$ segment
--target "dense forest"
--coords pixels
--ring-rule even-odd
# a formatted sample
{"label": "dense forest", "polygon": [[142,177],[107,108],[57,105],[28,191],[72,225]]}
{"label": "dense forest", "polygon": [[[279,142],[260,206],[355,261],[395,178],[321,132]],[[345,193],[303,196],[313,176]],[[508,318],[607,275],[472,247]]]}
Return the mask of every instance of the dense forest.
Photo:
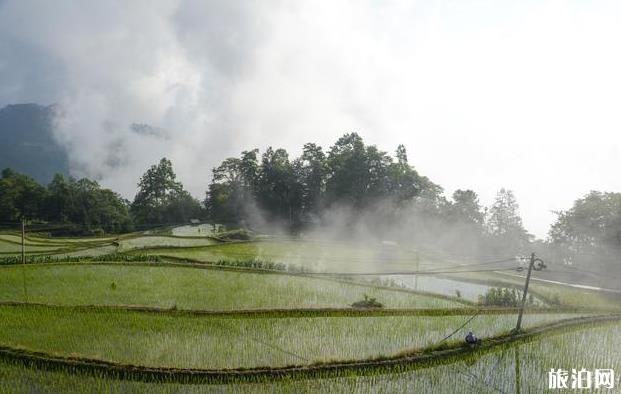
{"label": "dense forest", "polygon": [[[523,227],[516,198],[510,190],[501,189],[490,207],[483,208],[473,190],[456,190],[450,198],[445,197],[441,187],[419,173],[410,165],[405,147],[401,145],[397,147],[394,157],[372,145],[367,145],[357,133],[344,134],[328,151],[313,143],[305,144],[300,157],[290,158],[287,150],[268,148],[260,155],[258,149],[243,151],[239,157],[227,158],[214,170],[203,202],[191,196],[177,179],[171,161],[165,158],[149,168],[139,180],[137,192],[132,202],[88,179],[72,179],[58,173],[46,187],[28,176],[9,169],[3,170],[0,180],[0,223],[9,224],[25,220],[31,223],[63,225],[67,229],[83,234],[116,233],[151,227],[183,223],[195,219],[249,228],[302,232],[318,228],[335,228],[342,232],[352,234],[361,229],[405,242],[440,245],[445,249],[471,254],[519,252],[534,241]],[[592,192],[577,201],[571,209],[558,213],[557,220],[550,229],[547,245],[564,259],[603,252],[614,257],[621,246],[621,194]]]}

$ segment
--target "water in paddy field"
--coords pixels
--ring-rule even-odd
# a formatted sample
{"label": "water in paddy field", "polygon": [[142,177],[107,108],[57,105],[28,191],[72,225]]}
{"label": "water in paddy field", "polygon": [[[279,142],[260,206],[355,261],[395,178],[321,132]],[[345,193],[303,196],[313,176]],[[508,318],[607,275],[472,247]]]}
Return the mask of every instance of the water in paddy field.
{"label": "water in paddy field", "polygon": [[206,236],[210,234],[214,231],[217,231],[223,226],[219,224],[214,224],[202,223],[204,224],[191,225],[187,225],[176,227],[172,229],[172,235],[177,236]]}
{"label": "water in paddy field", "polygon": [[462,298],[472,301],[477,301],[479,295],[484,295],[491,286],[435,277],[427,275],[399,275],[395,276],[384,276],[381,280],[392,281],[399,286],[409,289],[435,293],[451,296],[455,296],[458,290]]}
{"label": "water in paddy field", "polygon": [[[442,278],[426,275],[397,275],[395,276],[382,276],[382,281],[392,282],[394,285],[408,289],[441,294],[451,296],[456,296],[458,291],[461,298],[470,301],[478,301],[480,295],[484,295],[492,286],[481,284]],[[545,302],[536,297],[532,297],[536,305],[545,305]]]}
{"label": "water in paddy field", "polygon": [[455,296],[458,290],[462,298],[472,301],[477,301],[481,295],[492,287],[476,283],[462,282],[456,280],[440,278],[434,276],[424,275],[395,275],[393,276],[385,276],[381,279],[388,281],[392,281],[397,285],[409,289],[442,294],[450,296]]}

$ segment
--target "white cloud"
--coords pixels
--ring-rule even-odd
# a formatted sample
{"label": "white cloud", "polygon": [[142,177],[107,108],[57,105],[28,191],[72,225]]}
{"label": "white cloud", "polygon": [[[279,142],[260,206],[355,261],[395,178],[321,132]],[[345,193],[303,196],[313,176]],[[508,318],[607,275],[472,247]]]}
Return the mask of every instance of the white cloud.
{"label": "white cloud", "polygon": [[[0,6],[0,78],[0,103],[24,101],[61,102],[68,116],[59,124],[58,137],[72,148],[75,171],[102,179],[102,183],[122,190],[130,198],[141,171],[164,155],[172,159],[183,182],[199,197],[205,190],[210,168],[226,157],[252,147],[283,146],[296,153],[304,142],[313,141],[328,146],[345,131],[359,131],[368,141],[392,152],[398,143],[406,143],[414,166],[451,192],[456,188],[474,188],[488,204],[501,186],[515,190],[527,227],[542,237],[553,217],[548,211],[567,208],[574,199],[591,189],[621,190],[621,180],[616,173],[620,148],[621,54],[616,48],[621,32],[621,8],[618,2],[497,2],[481,1],[297,2],[263,1],[232,2],[182,1],[175,2],[60,2],[7,1]],[[126,127],[132,123],[146,123],[167,129],[173,138],[140,137]]]}

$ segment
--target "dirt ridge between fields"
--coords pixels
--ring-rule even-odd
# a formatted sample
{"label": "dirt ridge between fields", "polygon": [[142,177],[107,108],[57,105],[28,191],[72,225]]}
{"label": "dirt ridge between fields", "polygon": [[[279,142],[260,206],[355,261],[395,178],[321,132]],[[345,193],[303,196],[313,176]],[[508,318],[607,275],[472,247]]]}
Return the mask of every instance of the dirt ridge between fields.
{"label": "dirt ridge between fields", "polygon": [[[497,315],[516,314],[520,308],[514,307],[427,308],[383,308],[369,309],[345,307],[341,308],[332,307],[320,308],[272,308],[217,310],[203,309],[182,309],[143,305],[118,305],[96,304],[72,305],[35,302],[11,301],[0,301],[0,306],[19,307],[42,307],[46,308],[85,311],[109,311],[138,312],[158,314],[214,317],[221,318],[293,318],[356,317],[395,316],[466,316],[478,312],[479,315]],[[577,308],[525,308],[525,314],[581,314],[614,313],[614,311],[600,311]]]}
{"label": "dirt ridge between fields", "polygon": [[189,369],[165,367],[153,367],[116,362],[77,356],[65,356],[31,350],[23,348],[0,345],[0,357],[28,366],[52,370],[61,370],[79,373],[102,375],[117,379],[162,382],[202,383],[255,382],[276,379],[301,379],[308,378],[363,375],[371,371],[387,373],[396,370],[400,372],[452,363],[470,356],[482,355],[507,345],[532,341],[539,337],[621,321],[621,313],[568,319],[535,327],[518,333],[510,333],[484,339],[476,346],[460,344],[433,349],[420,349],[383,358],[360,360],[347,360],[305,365],[296,365],[272,368],[264,367],[241,369]]}

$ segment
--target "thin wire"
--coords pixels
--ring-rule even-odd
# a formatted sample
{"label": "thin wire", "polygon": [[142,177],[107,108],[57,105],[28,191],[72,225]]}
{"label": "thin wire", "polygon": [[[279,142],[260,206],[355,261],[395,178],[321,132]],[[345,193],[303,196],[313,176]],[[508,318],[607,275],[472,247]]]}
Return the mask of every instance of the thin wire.
{"label": "thin wire", "polygon": [[481,309],[478,309],[474,315],[473,315],[467,320],[458,328],[451,333],[440,341],[437,343],[440,344],[446,340],[451,337],[455,334],[465,326],[477,316],[478,316],[481,311]]}
{"label": "thin wire", "polygon": [[[609,278],[621,280],[621,277],[613,275],[611,275],[607,273],[605,274],[593,271],[587,270],[582,269],[577,267],[569,266],[563,264],[552,262],[553,265],[560,268],[560,267],[567,268],[574,271],[578,272],[591,274],[605,279]],[[554,271],[547,270],[550,272],[553,272],[570,273],[570,272],[560,270]]]}
{"label": "thin wire", "polygon": [[[248,340],[261,344],[270,348],[292,356],[296,357],[305,361],[310,362],[311,360],[299,355],[281,348],[276,345],[272,344],[262,341],[257,338],[252,336],[248,336],[246,332],[242,332],[240,328],[234,325],[232,325],[242,337]],[[212,322],[214,322],[218,325],[223,329],[228,329],[219,321],[214,319]]]}
{"label": "thin wire", "polygon": [[[454,265],[454,266],[442,267],[436,268],[439,269],[451,269],[455,268],[468,267],[484,265],[497,264],[507,262],[515,262],[515,258],[506,258],[508,259],[489,261],[479,263],[465,264]],[[429,270],[427,271],[431,272],[434,270]]]}
{"label": "thin wire", "polygon": [[304,274],[312,275],[331,276],[378,276],[382,275],[386,276],[397,275],[429,275],[438,274],[461,273],[491,272],[500,271],[512,271],[516,269],[514,266],[510,268],[498,268],[474,270],[459,270],[437,271],[419,271],[385,272],[304,272]]}
{"label": "thin wire", "polygon": [[283,349],[277,346],[260,340],[255,337],[249,337],[250,340],[254,341],[263,345],[279,351],[283,353],[291,355],[303,360],[309,362],[310,360],[304,357],[289,351]]}
{"label": "thin wire", "polygon": [[[424,271],[403,273],[404,274],[422,274],[426,272],[433,273],[453,273],[451,272],[437,272],[437,270],[451,270],[457,268],[470,267],[501,263],[514,261],[516,257],[511,257],[500,260],[495,260],[477,263],[467,264],[462,264],[450,266],[440,267]],[[379,259],[375,257],[364,257],[360,258],[339,259],[348,262],[371,262]],[[226,255],[241,256],[249,256],[252,254],[235,252],[227,252]],[[304,256],[298,256],[297,259],[308,260],[316,260],[316,257]],[[63,224],[62,225],[75,228],[82,227],[87,227],[83,225]],[[280,257],[280,255],[270,254],[262,254],[259,256],[268,257]],[[34,226],[48,227],[54,224],[40,224]],[[151,225],[151,227],[142,226],[140,227],[155,229],[157,225]],[[401,273],[394,273],[397,274],[403,274]],[[170,225],[174,227],[174,224]],[[479,272],[485,272],[484,270]],[[32,229],[33,225],[30,226]]]}

